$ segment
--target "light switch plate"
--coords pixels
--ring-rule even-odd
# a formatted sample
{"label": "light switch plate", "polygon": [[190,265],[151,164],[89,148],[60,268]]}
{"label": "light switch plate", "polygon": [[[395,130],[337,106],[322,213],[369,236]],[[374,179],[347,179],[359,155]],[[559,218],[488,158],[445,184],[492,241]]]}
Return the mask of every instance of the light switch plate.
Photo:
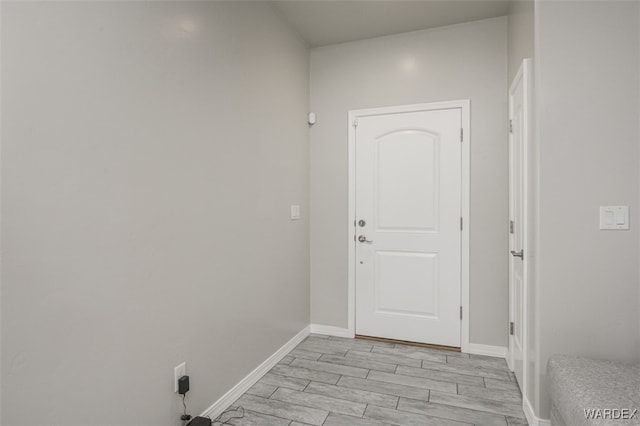
{"label": "light switch plate", "polygon": [[600,206],[600,230],[629,230],[629,206]]}
{"label": "light switch plate", "polygon": [[291,218],[292,220],[296,220],[300,219],[300,206],[298,205],[291,205]]}

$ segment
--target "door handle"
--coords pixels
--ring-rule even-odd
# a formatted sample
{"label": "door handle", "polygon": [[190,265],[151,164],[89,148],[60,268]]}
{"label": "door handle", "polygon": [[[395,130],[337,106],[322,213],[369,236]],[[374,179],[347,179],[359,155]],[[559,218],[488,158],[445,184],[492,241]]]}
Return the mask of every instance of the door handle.
{"label": "door handle", "polygon": [[362,243],[368,242],[366,243],[371,243],[374,241],[368,240],[367,241],[367,237],[363,235],[361,235],[358,237],[358,241]]}
{"label": "door handle", "polygon": [[522,261],[523,259],[524,261],[524,252],[522,248],[519,252],[518,252],[511,250],[510,252],[512,256],[516,257],[520,257]]}

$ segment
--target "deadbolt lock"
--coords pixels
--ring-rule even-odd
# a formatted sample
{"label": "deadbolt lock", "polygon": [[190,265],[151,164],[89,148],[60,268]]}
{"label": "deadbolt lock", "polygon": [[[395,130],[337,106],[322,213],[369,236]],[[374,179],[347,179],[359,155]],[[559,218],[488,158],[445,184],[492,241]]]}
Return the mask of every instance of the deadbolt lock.
{"label": "deadbolt lock", "polygon": [[361,219],[361,220],[358,221],[358,225],[361,227],[363,227],[367,224],[366,223],[365,221]]}

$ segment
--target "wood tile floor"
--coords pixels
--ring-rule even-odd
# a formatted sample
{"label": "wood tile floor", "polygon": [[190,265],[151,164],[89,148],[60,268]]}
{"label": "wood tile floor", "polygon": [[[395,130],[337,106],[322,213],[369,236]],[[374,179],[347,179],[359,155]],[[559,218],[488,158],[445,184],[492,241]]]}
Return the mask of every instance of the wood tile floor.
{"label": "wood tile floor", "polygon": [[[503,359],[364,340],[310,335],[232,405],[244,407],[245,415],[242,419],[230,419],[229,424],[237,425],[286,426],[314,425],[337,426],[402,425],[497,425],[506,426],[527,425],[522,408],[521,394],[513,376]],[[219,420],[227,420],[228,414]]]}

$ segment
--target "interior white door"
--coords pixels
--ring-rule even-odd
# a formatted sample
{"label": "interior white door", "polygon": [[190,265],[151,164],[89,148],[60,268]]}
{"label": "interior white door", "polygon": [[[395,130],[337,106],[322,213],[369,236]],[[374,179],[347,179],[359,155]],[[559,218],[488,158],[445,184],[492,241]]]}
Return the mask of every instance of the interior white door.
{"label": "interior white door", "polygon": [[515,374],[519,384],[523,385],[523,372],[525,320],[524,312],[525,306],[526,255],[525,250],[526,217],[525,213],[526,191],[526,155],[528,120],[527,95],[528,69],[526,60],[514,80],[510,88],[509,95],[510,129],[509,136],[509,178],[510,198],[509,247],[510,251],[509,270],[510,314],[509,335],[509,355],[508,360],[511,368]]}
{"label": "interior white door", "polygon": [[355,281],[356,285],[356,334],[458,347],[461,341],[461,321],[460,317],[461,295],[461,108],[382,114],[358,118],[355,137],[356,165],[355,179],[356,221]]}

